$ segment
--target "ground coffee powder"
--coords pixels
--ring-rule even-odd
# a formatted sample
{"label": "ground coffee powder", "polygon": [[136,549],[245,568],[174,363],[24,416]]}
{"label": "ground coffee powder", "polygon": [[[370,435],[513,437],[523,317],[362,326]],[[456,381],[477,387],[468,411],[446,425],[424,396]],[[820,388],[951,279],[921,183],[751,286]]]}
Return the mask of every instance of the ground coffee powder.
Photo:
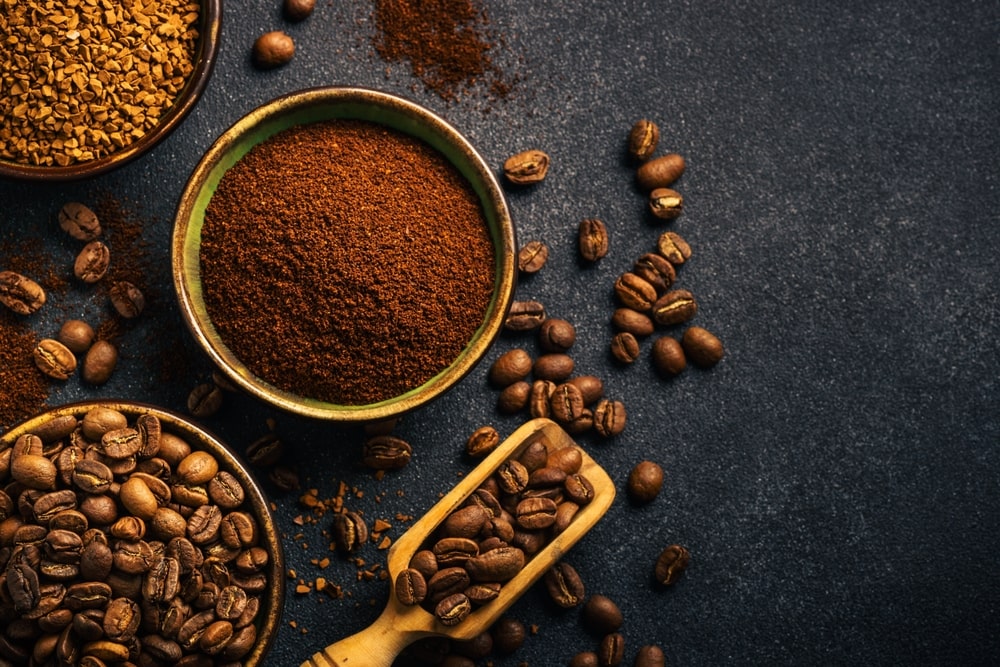
{"label": "ground coffee powder", "polygon": [[211,319],[226,345],[259,377],[284,390],[338,404],[368,404],[396,396],[427,381],[454,361],[483,321],[492,294],[495,268],[494,250],[480,202],[458,171],[438,152],[416,138],[368,122],[342,120],[292,127],[255,147],[225,174],[205,213],[200,260],[205,301]]}

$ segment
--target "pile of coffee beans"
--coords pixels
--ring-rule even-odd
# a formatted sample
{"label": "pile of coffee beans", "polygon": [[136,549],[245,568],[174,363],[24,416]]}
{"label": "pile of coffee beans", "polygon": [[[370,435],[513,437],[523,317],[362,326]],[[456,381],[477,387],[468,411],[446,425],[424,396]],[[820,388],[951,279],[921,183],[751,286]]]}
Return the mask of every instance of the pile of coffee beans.
{"label": "pile of coffee beans", "polygon": [[[529,560],[570,525],[577,512],[594,498],[594,487],[581,471],[583,460],[582,451],[574,445],[556,448],[541,436],[524,447],[520,454],[505,461],[460,507],[445,518],[432,536],[412,558],[409,567],[398,573],[394,587],[396,598],[405,605],[422,605],[447,627],[459,624],[476,608],[496,598],[505,583],[518,574]],[[564,606],[573,606],[582,596],[578,575],[567,564],[548,576],[548,585]]]}
{"label": "pile of coffee beans", "polygon": [[256,645],[262,598],[269,585],[269,551],[262,545],[261,528],[238,478],[222,468],[214,455],[165,428],[154,414],[140,413],[133,419],[114,409],[96,406],[81,416],[58,415],[15,440],[0,442],[0,592],[0,620],[5,628],[0,640],[0,658],[14,664],[42,664],[237,665]]}

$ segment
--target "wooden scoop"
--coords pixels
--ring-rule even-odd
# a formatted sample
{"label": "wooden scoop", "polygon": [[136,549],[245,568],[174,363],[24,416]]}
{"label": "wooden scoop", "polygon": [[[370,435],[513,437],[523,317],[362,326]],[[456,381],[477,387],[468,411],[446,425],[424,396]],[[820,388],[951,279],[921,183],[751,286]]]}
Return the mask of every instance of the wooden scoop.
{"label": "wooden scoop", "polygon": [[478,608],[457,625],[449,627],[440,623],[435,616],[418,605],[408,606],[399,602],[394,590],[396,575],[408,567],[411,558],[444,519],[463,504],[467,497],[505,461],[518,456],[528,446],[538,440],[544,440],[549,453],[564,447],[577,446],[570,436],[551,420],[541,418],[530,421],[521,426],[395,542],[388,553],[388,569],[391,590],[386,608],[371,626],[360,632],[328,646],[302,663],[302,667],[389,667],[403,649],[418,639],[438,635],[458,639],[469,639],[488,629],[526,590],[567,552],[606,512],[615,497],[615,487],[607,473],[581,449],[583,462],[580,472],[594,487],[594,499],[579,510],[567,528],[530,559],[519,573],[504,584],[498,597]]}

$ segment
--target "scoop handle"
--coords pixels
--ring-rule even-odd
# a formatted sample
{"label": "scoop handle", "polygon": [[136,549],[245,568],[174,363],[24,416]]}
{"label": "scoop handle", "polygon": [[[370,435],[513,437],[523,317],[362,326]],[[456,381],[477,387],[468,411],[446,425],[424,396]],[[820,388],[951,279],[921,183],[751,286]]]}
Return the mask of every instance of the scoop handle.
{"label": "scoop handle", "polygon": [[397,601],[390,599],[389,603],[378,618],[369,626],[357,633],[329,645],[302,663],[301,667],[390,667],[395,659],[408,645],[421,638],[434,634],[426,629],[418,614],[412,613],[416,608],[403,607]]}

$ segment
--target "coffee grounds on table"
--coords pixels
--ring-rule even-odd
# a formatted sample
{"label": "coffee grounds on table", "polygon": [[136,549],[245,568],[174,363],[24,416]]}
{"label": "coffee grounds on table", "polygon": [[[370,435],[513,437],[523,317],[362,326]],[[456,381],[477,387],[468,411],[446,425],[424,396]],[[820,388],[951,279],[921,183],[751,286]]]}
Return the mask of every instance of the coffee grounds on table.
{"label": "coffee grounds on table", "polygon": [[206,210],[201,247],[201,278],[208,315],[225,344],[256,376],[285,391],[341,405],[368,404],[391,398],[421,385],[454,361],[482,324],[493,292],[495,265],[494,249],[479,199],[458,172],[440,153],[418,139],[366,121],[338,120],[289,128],[253,148],[224,175]]}

